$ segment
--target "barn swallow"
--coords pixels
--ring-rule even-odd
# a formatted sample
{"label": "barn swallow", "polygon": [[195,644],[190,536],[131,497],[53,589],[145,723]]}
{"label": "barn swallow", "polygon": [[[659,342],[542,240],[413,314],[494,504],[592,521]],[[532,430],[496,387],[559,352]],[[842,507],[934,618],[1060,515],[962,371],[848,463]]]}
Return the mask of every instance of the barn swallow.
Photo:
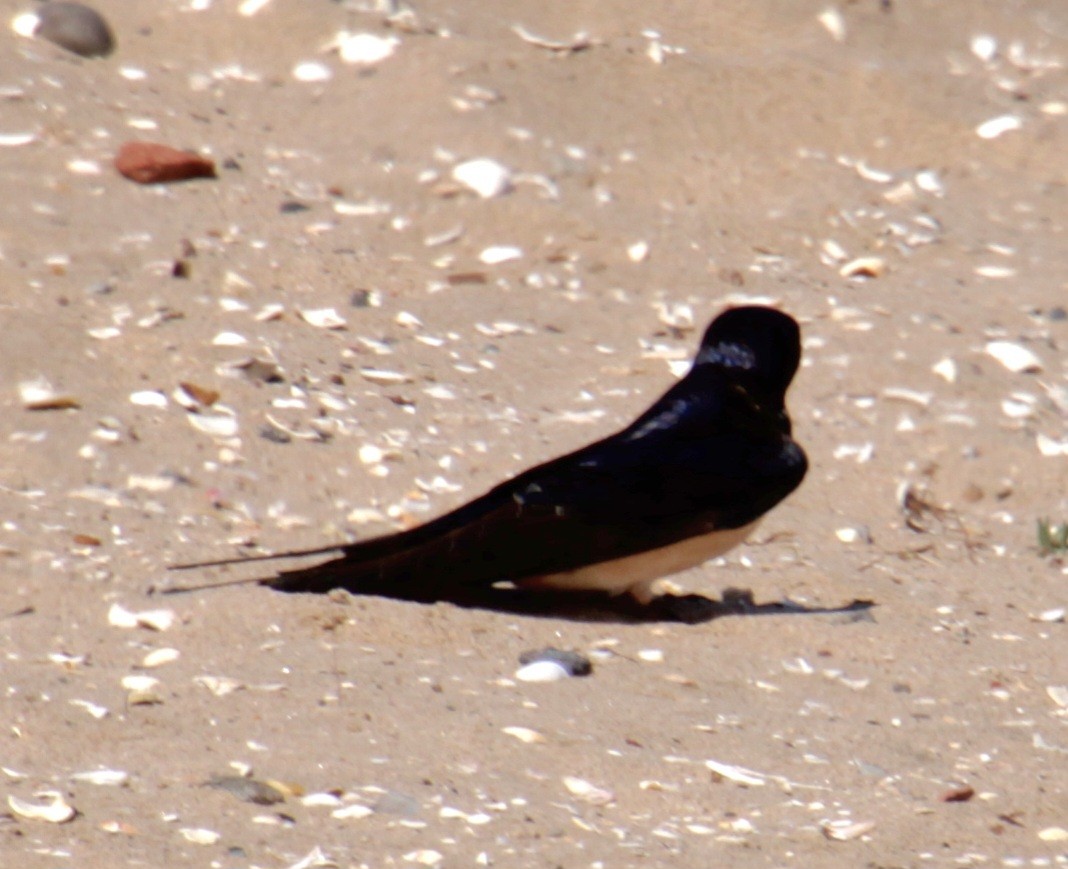
{"label": "barn swallow", "polygon": [[421,526],[353,544],[180,566],[203,567],[243,561],[340,553],[336,559],[254,581],[281,591],[323,593],[340,587],[357,594],[378,594],[424,601],[456,599],[507,581],[520,588],[596,591],[630,595],[642,605],[654,600],[657,579],[699,565],[728,551],[747,537],[762,516],[798,487],[807,471],[807,456],[793,439],[784,396],[800,362],[800,330],[794,318],[771,308],[750,306],[727,309],[707,328],[690,371],[627,428],[598,442],[525,471],[475,499]]}

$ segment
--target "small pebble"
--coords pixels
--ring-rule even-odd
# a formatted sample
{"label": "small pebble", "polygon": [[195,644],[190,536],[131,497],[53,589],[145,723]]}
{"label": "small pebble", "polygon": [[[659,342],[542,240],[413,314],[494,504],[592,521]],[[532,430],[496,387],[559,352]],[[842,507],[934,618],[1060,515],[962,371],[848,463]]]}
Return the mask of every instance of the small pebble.
{"label": "small pebble", "polygon": [[214,162],[195,153],[179,150],[163,144],[139,141],[128,141],[122,145],[114,162],[117,171],[125,177],[140,184],[169,183],[198,178],[216,178],[216,170]]}
{"label": "small pebble", "polygon": [[108,23],[96,10],[77,2],[46,2],[37,11],[38,21],[34,35],[84,57],[101,57],[109,55],[114,50],[115,40]]}
{"label": "small pebble", "polygon": [[950,789],[944,792],[939,798],[941,802],[969,802],[975,795],[975,789],[968,785],[962,785]]}

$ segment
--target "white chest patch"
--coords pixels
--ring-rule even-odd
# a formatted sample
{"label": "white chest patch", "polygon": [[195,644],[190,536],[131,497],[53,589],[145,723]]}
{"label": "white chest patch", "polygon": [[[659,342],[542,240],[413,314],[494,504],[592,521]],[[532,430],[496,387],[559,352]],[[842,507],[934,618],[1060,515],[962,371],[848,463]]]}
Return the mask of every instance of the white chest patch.
{"label": "white chest patch", "polygon": [[699,565],[725,553],[744,540],[758,524],[759,520],[741,528],[717,531],[685,539],[677,543],[618,559],[598,563],[570,571],[522,580],[517,585],[526,588],[605,591],[613,595],[628,593],[642,604],[648,604],[656,595],[652,587],[658,579]]}

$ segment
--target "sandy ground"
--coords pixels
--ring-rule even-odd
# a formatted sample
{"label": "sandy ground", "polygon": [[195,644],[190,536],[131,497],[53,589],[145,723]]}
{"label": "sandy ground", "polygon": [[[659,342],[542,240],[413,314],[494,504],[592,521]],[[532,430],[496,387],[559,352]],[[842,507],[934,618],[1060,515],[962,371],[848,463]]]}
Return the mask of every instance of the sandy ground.
{"label": "sandy ground", "polygon": [[[1062,1],[886,0],[714,3],[420,3],[402,20],[324,0],[276,0],[249,17],[233,1],[97,2],[119,40],[112,57],[89,62],[6,29],[0,39],[0,134],[33,138],[0,149],[0,512],[3,715],[0,782],[5,796],[45,805],[55,790],[78,814],[62,825],[10,813],[0,824],[3,866],[595,866],[1068,866],[1066,563],[1037,551],[1036,519],[1068,520],[1068,161],[1068,7]],[[694,625],[660,623],[550,600],[539,614],[362,598],[290,597],[247,586],[175,597],[150,593],[175,581],[169,563],[361,538],[441,512],[527,466],[612,432],[664,390],[710,318],[733,300],[768,298],[803,322],[806,357],[789,402],[812,468],[805,483],[736,554],[676,579],[692,591],[750,590],[763,611]],[[121,142],[138,137],[196,150],[218,161],[219,178],[163,187],[136,186],[110,164]],[[592,655],[593,675],[544,685],[513,680],[521,652],[548,645]],[[451,181],[452,166],[476,156],[496,159],[514,174],[512,191],[484,200]],[[364,69],[321,49],[342,29],[397,38],[393,56]],[[281,784],[285,802],[258,806],[205,781],[244,773]],[[43,377],[77,409],[25,410],[18,384]],[[983,348],[1000,339],[1032,351],[1042,370],[1012,373]],[[112,625],[112,606],[174,613],[166,630]],[[174,396],[182,382],[220,393],[215,407],[189,413]],[[345,328],[321,329],[298,314],[330,307]],[[520,249],[518,259],[486,265],[479,255],[496,244]],[[1020,122],[994,138],[978,136],[979,125],[1006,115]],[[299,62],[324,64],[329,81],[297,81]],[[235,362],[269,361],[273,379],[244,375]],[[555,50],[523,40],[514,27],[581,50]],[[249,567],[182,578],[257,576]],[[911,515],[901,509],[902,485],[918,495]],[[855,599],[875,602],[867,611],[835,612]]]}

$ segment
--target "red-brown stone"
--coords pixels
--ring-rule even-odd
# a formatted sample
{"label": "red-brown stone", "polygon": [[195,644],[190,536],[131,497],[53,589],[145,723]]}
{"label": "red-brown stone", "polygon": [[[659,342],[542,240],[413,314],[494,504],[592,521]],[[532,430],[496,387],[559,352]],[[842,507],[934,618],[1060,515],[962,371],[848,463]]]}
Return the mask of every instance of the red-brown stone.
{"label": "red-brown stone", "polygon": [[169,183],[203,177],[213,178],[217,176],[214,162],[195,153],[180,150],[161,144],[137,141],[123,143],[115,160],[115,167],[123,176],[141,184]]}

